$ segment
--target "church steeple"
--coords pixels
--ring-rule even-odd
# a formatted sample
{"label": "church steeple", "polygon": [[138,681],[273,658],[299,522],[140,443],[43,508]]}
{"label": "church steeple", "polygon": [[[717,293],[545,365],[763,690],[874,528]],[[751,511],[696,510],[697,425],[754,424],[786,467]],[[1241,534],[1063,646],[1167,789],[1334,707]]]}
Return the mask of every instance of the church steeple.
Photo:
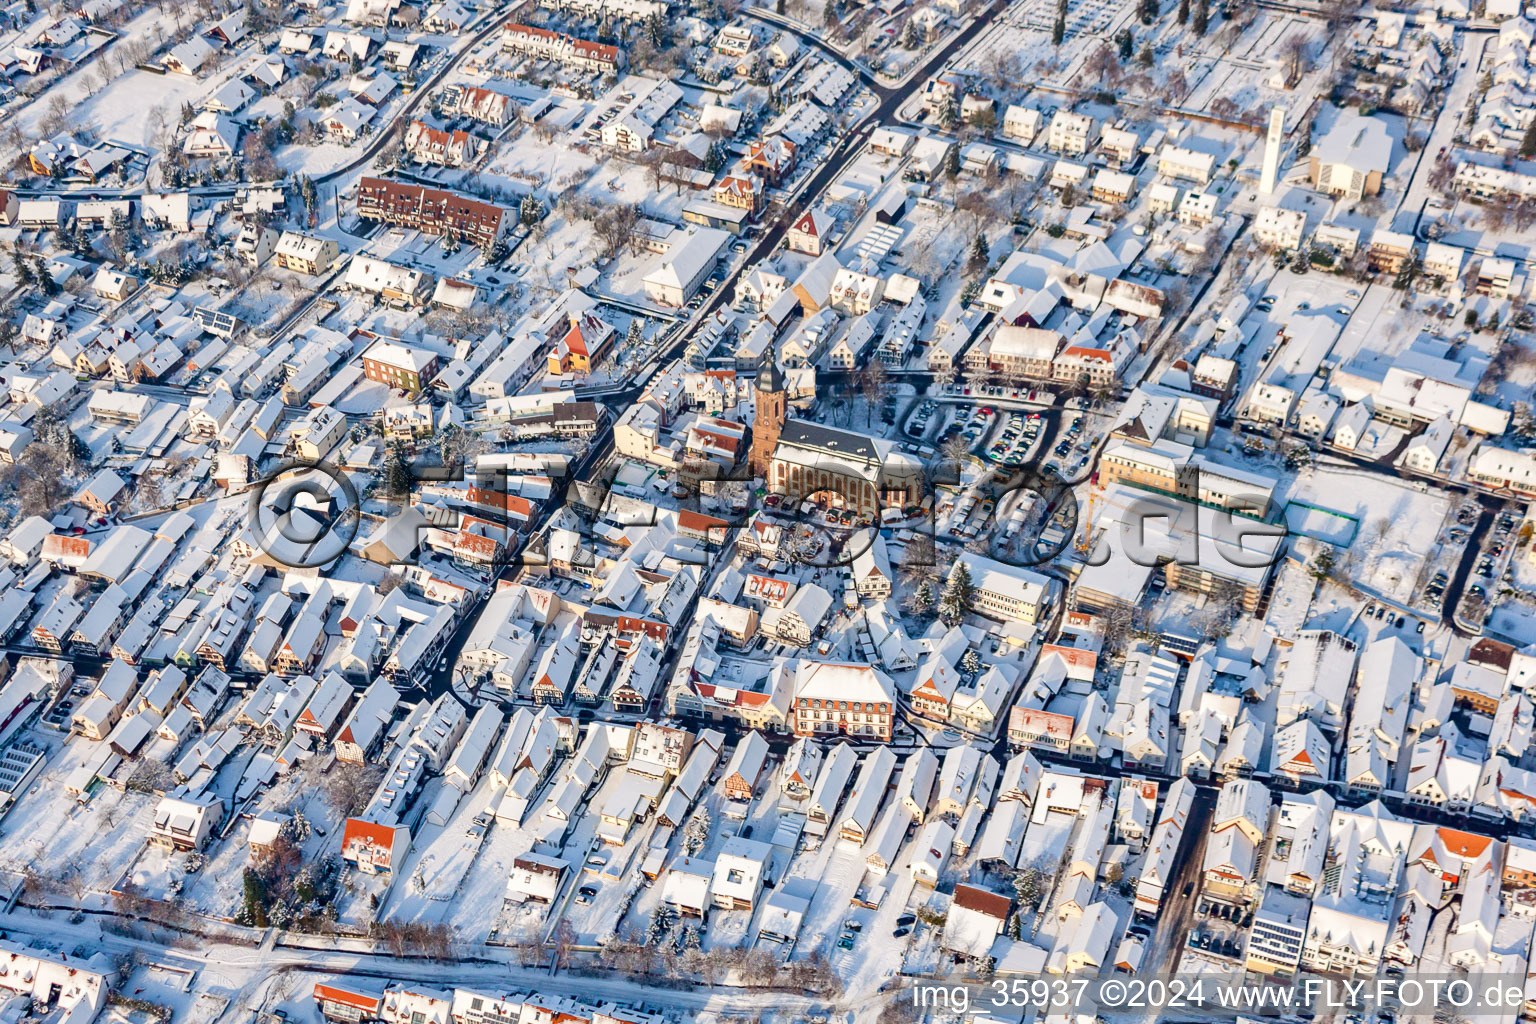
{"label": "church steeple", "polygon": [[760,362],[754,390],[755,408],[752,425],[752,440],[749,457],[749,465],[755,476],[767,478],[769,466],[787,415],[787,398],[785,381],[771,348]]}

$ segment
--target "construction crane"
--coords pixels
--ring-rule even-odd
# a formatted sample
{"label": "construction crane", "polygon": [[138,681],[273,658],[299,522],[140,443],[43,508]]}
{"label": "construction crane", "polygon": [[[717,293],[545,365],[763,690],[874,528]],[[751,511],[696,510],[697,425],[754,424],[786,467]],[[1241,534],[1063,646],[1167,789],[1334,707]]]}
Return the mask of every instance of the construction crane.
{"label": "construction crane", "polygon": [[1098,500],[1098,487],[1091,484],[1088,489],[1088,500],[1086,512],[1079,518],[1080,536],[1075,548],[1076,552],[1085,558],[1091,552],[1092,526]]}

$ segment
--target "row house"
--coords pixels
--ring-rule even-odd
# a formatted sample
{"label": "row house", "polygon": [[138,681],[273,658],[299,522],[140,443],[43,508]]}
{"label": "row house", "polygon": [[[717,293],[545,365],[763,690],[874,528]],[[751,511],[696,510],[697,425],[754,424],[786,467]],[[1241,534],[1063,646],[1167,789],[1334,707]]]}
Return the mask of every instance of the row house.
{"label": "row house", "polygon": [[503,25],[501,46],[504,51],[520,53],[540,59],[554,60],[565,65],[598,72],[616,72],[622,69],[625,63],[624,53],[617,47],[586,40],[542,28],[514,22]]}
{"label": "row house", "polygon": [[450,235],[468,244],[485,248],[499,241],[517,219],[513,213],[498,206],[444,190],[373,177],[364,177],[359,184],[356,203],[356,214],[363,219],[411,228],[433,235]]}
{"label": "row house", "polygon": [[488,144],[465,130],[445,131],[433,128],[420,120],[413,120],[406,132],[404,146],[417,162],[446,167],[461,167],[472,162],[485,151]]}

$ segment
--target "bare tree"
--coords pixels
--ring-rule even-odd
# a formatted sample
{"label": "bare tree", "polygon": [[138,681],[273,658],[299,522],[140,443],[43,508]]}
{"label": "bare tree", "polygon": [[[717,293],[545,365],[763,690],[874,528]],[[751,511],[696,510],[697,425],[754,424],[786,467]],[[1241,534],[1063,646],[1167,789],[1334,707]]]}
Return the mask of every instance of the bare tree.
{"label": "bare tree", "polygon": [[1110,83],[1119,70],[1119,63],[1115,52],[1107,42],[1101,41],[1098,46],[1090,55],[1084,65],[1085,73],[1101,85]]}
{"label": "bare tree", "polygon": [[861,371],[859,383],[860,394],[865,404],[867,421],[873,421],[874,414],[890,391],[891,384],[886,364],[878,359],[872,359]]}
{"label": "bare tree", "polygon": [[615,204],[604,209],[594,222],[594,228],[599,239],[602,243],[605,256],[611,258],[634,240],[639,217],[639,208],[631,204]]}
{"label": "bare tree", "polygon": [[39,129],[43,135],[48,136],[56,135],[66,130],[69,125],[72,113],[69,103],[62,95],[55,93],[50,99],[38,124]]}
{"label": "bare tree", "polygon": [[1298,32],[1294,32],[1285,38],[1281,45],[1281,59],[1286,72],[1286,81],[1293,86],[1299,80],[1307,58],[1308,49],[1306,36]]}
{"label": "bare tree", "polygon": [[325,799],[339,813],[350,816],[361,811],[372,797],[384,775],[384,768],[376,763],[363,765],[336,763],[325,776],[323,784]]}
{"label": "bare tree", "polygon": [[551,936],[554,947],[555,965],[557,969],[567,969],[570,965],[570,954],[576,940],[576,933],[568,918],[562,918]]}

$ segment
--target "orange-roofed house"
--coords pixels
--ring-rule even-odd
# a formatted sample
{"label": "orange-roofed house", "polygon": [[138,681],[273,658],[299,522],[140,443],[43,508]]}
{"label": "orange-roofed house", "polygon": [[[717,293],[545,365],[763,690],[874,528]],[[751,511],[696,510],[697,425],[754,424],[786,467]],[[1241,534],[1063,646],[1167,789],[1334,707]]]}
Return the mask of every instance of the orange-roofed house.
{"label": "orange-roofed house", "polygon": [[498,565],[505,563],[508,531],[505,526],[473,516],[463,516],[454,537],[453,556],[456,563],[474,567]]}
{"label": "orange-roofed house", "polygon": [[1446,887],[1457,886],[1463,877],[1474,872],[1494,859],[1500,847],[1492,838],[1452,828],[1429,825],[1421,825],[1416,828],[1408,863],[1420,863],[1437,873]]}
{"label": "orange-roofed house", "polygon": [[43,540],[40,557],[44,561],[69,569],[79,569],[87,561],[92,549],[92,543],[87,537],[50,533]]}
{"label": "orange-roofed house", "polygon": [[793,583],[787,579],[759,574],[748,574],[745,581],[744,592],[747,597],[763,601],[766,605],[776,608],[782,608],[793,594],[795,587]]}
{"label": "orange-roofed house", "polygon": [[763,181],[757,174],[744,171],[726,173],[716,184],[713,193],[714,200],[724,206],[751,211],[754,216],[761,211],[766,201],[766,196]]}
{"label": "orange-roofed house", "polygon": [[464,130],[447,131],[436,129],[420,120],[411,121],[403,144],[416,160],[423,163],[447,167],[460,167],[472,161],[484,148],[483,142]]}
{"label": "orange-roofed house", "polygon": [[1273,771],[1294,781],[1304,777],[1328,778],[1331,755],[1328,741],[1316,724],[1309,718],[1302,718],[1279,730],[1273,738],[1271,761]]}
{"label": "orange-roofed house", "polygon": [[1068,346],[1054,360],[1052,366],[1052,380],[1072,384],[1083,380],[1090,388],[1112,384],[1116,375],[1116,362],[1113,354],[1109,349],[1081,346]]}
{"label": "orange-roofed house", "polygon": [[341,842],[341,858],[365,873],[389,873],[402,866],[410,845],[410,834],[404,827],[383,825],[358,818],[348,818]]}
{"label": "orange-roofed house", "polygon": [[677,517],[678,534],[710,544],[723,545],[731,528],[729,521],[689,510],[679,510]]}
{"label": "orange-roofed house", "polygon": [[793,142],[780,136],[753,142],[742,164],[743,169],[761,176],[770,186],[777,186],[793,171],[796,161],[796,148]]}
{"label": "orange-roofed house", "polygon": [[624,65],[624,54],[617,46],[573,38],[570,47],[570,55],[566,62],[586,69],[605,72],[618,70]]}
{"label": "orange-roofed house", "polygon": [[590,373],[593,366],[600,361],[614,342],[616,335],[614,327],[592,314],[571,317],[569,328],[548,358],[549,373],[559,375],[569,373]]}
{"label": "orange-roofed house", "polygon": [[910,692],[910,703],[913,711],[922,717],[942,722],[949,719],[953,695],[959,684],[959,670],[944,657],[935,656],[925,661],[916,684]]}
{"label": "orange-roofed house", "polygon": [[323,1017],[329,1020],[353,1024],[364,1019],[375,1019],[379,1017],[383,1003],[383,990],[381,984],[378,988],[349,981],[345,983],[339,981],[332,983],[316,983],[314,987],[314,999]]}
{"label": "orange-roofed house", "polygon": [[521,495],[506,493],[506,488],[494,486],[494,482],[471,483],[465,492],[464,502],[474,507],[492,511],[506,518],[513,529],[532,521],[534,512],[534,503]]}
{"label": "orange-roofed house", "polygon": [[465,86],[460,96],[459,113],[485,123],[498,127],[505,126],[511,118],[514,108],[508,95],[485,88],[473,86]]}
{"label": "orange-roofed house", "polygon": [[739,461],[744,447],[744,429],[738,425],[719,420],[701,419],[690,426],[685,443],[685,452],[690,457],[716,463],[728,469]]}
{"label": "orange-roofed house", "polygon": [[625,63],[624,54],[618,47],[580,39],[542,28],[509,21],[502,28],[502,50],[522,53],[536,58],[549,59],[588,70],[606,72],[619,70]]}
{"label": "orange-roofed house", "polygon": [[1059,659],[1067,678],[1074,680],[1091,682],[1095,676],[1097,661],[1097,653],[1091,650],[1056,644],[1044,644],[1040,651],[1039,661],[1043,662],[1050,658]]}

